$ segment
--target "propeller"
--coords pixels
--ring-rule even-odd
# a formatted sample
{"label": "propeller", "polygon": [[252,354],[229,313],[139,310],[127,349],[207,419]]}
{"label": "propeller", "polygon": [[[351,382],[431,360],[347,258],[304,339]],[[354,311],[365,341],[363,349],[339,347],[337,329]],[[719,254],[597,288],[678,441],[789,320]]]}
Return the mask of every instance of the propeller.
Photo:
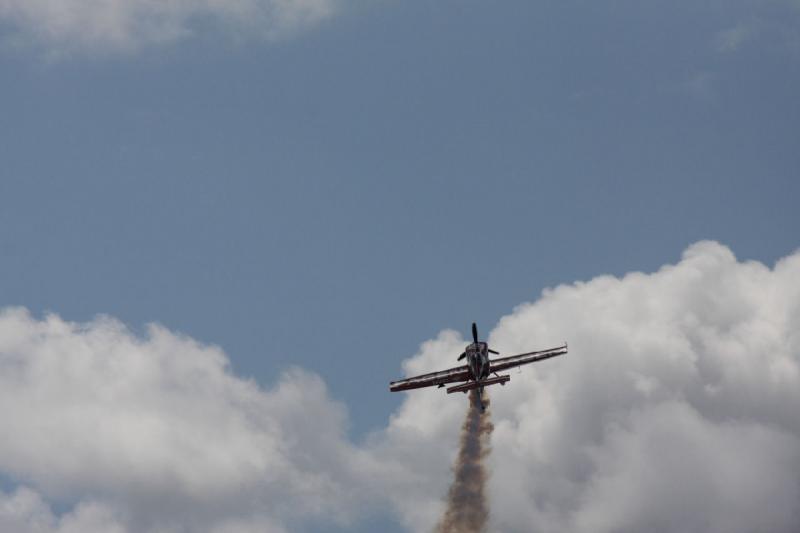
{"label": "propeller", "polygon": [[[478,333],[476,323],[472,322],[472,333],[474,342],[477,343],[478,341]],[[491,349],[487,348],[487,351],[495,355],[499,355],[499,352],[496,351]]]}

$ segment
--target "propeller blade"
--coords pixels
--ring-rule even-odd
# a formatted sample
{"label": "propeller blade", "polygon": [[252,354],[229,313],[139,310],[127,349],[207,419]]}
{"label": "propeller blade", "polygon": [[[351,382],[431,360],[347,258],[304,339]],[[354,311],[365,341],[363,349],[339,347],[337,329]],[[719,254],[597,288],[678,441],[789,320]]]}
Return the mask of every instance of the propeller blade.
{"label": "propeller blade", "polygon": [[458,358],[457,360],[459,361],[466,357],[466,353],[464,352],[462,352],[462,353]]}
{"label": "propeller blade", "polygon": [[472,334],[474,342],[477,343],[478,341],[478,334],[477,327],[475,322],[473,322],[472,325]]}
{"label": "propeller blade", "polygon": [[500,353],[491,349],[488,349],[488,352],[496,355],[500,355]]}

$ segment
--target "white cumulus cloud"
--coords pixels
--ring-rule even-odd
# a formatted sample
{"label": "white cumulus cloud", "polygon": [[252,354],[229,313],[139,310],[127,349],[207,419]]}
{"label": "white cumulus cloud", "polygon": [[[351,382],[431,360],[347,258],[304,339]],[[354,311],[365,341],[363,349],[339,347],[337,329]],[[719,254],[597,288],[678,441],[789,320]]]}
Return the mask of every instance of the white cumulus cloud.
{"label": "white cumulus cloud", "polygon": [[299,370],[289,370],[271,391],[231,375],[226,356],[217,347],[207,346],[153,325],[142,339],[111,318],[100,318],[88,324],[69,323],[54,315],[38,320],[21,309],[6,309],[0,316],[0,471],[30,487],[48,499],[68,506],[94,500],[114,510],[129,531],[156,531],[175,522],[192,531],[215,531],[224,522],[265,519],[289,522],[297,516],[332,519],[346,524],[355,502],[363,500],[359,485],[349,478],[358,468],[359,456],[344,439],[345,408],[330,399],[320,378]]}
{"label": "white cumulus cloud", "polygon": [[[632,273],[620,278],[605,276],[545,291],[536,302],[521,305],[500,321],[489,337],[490,345],[507,355],[569,342],[569,354],[513,371],[508,386],[489,388],[495,425],[490,460],[491,530],[515,532],[750,532],[755,531],[794,532],[800,522],[800,303],[800,253],[784,258],[773,269],[756,262],[738,262],[729,249],[715,242],[700,242],[687,249],[681,261],[651,274]],[[392,488],[392,496],[414,531],[429,530],[440,510],[465,401],[435,390],[411,392],[382,437],[384,460],[408,464],[407,484]],[[409,374],[450,366],[465,342],[453,333],[444,333],[405,364]]]}
{"label": "white cumulus cloud", "polygon": [[51,54],[61,54],[75,51],[97,53],[136,50],[143,47],[177,41],[192,34],[200,28],[212,26],[220,27],[237,36],[253,36],[271,39],[314,25],[331,16],[335,10],[335,0],[0,0],[0,23],[5,22],[6,30],[11,31],[17,40],[44,46]]}
{"label": "white cumulus cloud", "polygon": [[80,504],[73,512],[68,513],[57,519],[38,493],[24,487],[18,489],[12,494],[5,494],[0,491],[0,531],[19,533],[123,533],[124,529],[113,515],[113,511],[101,505],[89,502]]}
{"label": "white cumulus cloud", "polygon": [[[546,290],[538,300],[519,306],[489,333],[489,343],[505,355],[569,342],[570,354],[513,371],[508,386],[489,388],[495,427],[489,461],[491,530],[516,532],[795,532],[800,516],[800,252],[786,257],[773,267],[737,260],[729,249],[713,241],[691,245],[680,261],[650,274],[632,273],[620,278],[606,276]],[[21,532],[118,531],[127,533],[284,531],[333,521],[345,527],[370,514],[392,511],[410,531],[430,531],[442,510],[467,399],[435,389],[411,391],[386,425],[359,444],[346,439],[346,407],[331,399],[321,379],[303,370],[289,370],[269,389],[231,374],[224,352],[154,325],[141,337],[109,317],[78,325],[52,315],[37,319],[21,308],[0,312],[0,473],[17,487],[0,494],[0,530]],[[409,375],[452,366],[467,341],[456,332],[444,331],[403,364]]]}

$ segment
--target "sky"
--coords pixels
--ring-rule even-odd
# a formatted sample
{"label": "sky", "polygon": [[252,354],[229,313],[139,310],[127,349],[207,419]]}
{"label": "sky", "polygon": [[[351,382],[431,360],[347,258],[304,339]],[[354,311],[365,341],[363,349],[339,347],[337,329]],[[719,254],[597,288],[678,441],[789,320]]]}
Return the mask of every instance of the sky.
{"label": "sky", "polygon": [[[464,402],[439,394],[389,394],[388,382],[410,373],[454,366],[473,322],[504,353],[571,343],[568,361],[515,375],[494,401],[492,516],[496,530],[591,531],[789,531],[800,519],[782,502],[763,502],[759,490],[798,496],[798,426],[786,410],[798,404],[797,273],[800,182],[800,6],[792,0],[502,2],[356,2],[325,0],[148,1],[0,0],[0,379],[4,382],[0,495],[0,530],[26,531],[229,531],[428,530],[441,508]],[[646,467],[661,445],[698,452],[684,468]],[[750,479],[772,472],[743,495],[719,479]],[[659,494],[673,484],[687,487],[684,501]],[[696,465],[708,465],[707,486],[688,477]],[[706,504],[691,503],[693,493],[715,495]],[[595,360],[620,373],[592,372]],[[309,502],[306,514],[291,509],[298,501]],[[51,450],[49,438],[74,446]]]}

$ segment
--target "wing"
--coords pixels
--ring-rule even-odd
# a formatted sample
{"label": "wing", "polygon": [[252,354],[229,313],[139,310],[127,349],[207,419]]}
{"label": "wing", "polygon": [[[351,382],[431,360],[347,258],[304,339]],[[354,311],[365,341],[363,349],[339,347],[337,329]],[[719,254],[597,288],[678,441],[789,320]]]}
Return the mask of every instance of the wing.
{"label": "wing", "polygon": [[491,360],[490,365],[491,373],[538,361],[561,355],[567,353],[567,344],[563,346],[546,350],[537,351]]}
{"label": "wing", "polygon": [[390,382],[390,391],[394,392],[437,385],[442,385],[446,383],[466,381],[470,379],[470,372],[466,365],[442,371],[425,374],[401,380]]}

